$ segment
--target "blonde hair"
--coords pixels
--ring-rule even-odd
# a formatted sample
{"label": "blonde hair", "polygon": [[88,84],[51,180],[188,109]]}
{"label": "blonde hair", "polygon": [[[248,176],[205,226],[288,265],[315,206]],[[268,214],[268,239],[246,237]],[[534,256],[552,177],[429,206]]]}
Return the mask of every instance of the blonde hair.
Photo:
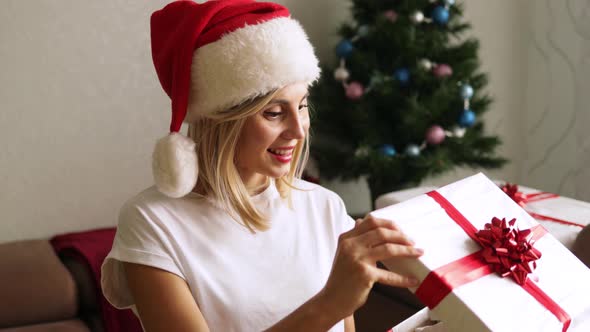
{"label": "blonde hair", "polygon": [[[213,117],[199,119],[189,125],[188,134],[195,142],[198,161],[199,172],[197,182],[197,191],[204,196],[209,197],[219,202],[232,218],[253,232],[267,230],[270,226],[270,220],[255,207],[235,165],[236,147],[243,128],[247,118],[257,113],[273,99],[277,92],[276,90],[264,95],[247,101],[226,111],[216,113]],[[281,197],[291,206],[291,190],[296,188],[293,184],[295,178],[300,178],[309,156],[309,133],[304,139],[296,144],[290,169],[288,173],[274,182]]]}

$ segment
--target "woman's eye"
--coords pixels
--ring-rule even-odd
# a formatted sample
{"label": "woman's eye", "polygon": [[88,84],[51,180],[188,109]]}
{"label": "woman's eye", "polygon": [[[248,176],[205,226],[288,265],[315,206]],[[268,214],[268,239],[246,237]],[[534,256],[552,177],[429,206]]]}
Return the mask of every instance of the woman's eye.
{"label": "woman's eye", "polygon": [[306,104],[302,104],[299,106],[299,110],[303,110],[303,109],[308,107],[308,105]]}
{"label": "woman's eye", "polygon": [[263,114],[268,118],[274,119],[280,117],[282,113],[280,112],[267,111]]}

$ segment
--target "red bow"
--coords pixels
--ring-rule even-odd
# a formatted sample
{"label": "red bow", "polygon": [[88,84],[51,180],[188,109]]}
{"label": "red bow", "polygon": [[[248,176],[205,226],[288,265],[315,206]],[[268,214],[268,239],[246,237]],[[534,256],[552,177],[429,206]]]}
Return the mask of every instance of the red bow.
{"label": "red bow", "polygon": [[524,207],[526,204],[528,196],[522,193],[523,192],[518,191],[518,185],[514,184],[506,183],[501,188],[504,192],[518,204]]}
{"label": "red bow", "polygon": [[483,247],[482,256],[487,263],[498,273],[503,277],[511,276],[518,284],[524,285],[528,276],[536,267],[536,260],[541,257],[541,252],[533,247],[534,241],[532,240],[533,234],[530,229],[520,230],[514,226],[516,219],[512,219],[507,223],[505,218],[501,219],[494,217],[491,222],[486,224],[484,229],[477,231],[476,236]]}

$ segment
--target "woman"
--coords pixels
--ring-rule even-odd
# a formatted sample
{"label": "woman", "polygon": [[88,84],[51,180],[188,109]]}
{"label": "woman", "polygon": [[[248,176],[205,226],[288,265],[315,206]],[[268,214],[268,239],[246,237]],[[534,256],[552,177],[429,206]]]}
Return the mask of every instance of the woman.
{"label": "woman", "polygon": [[[153,168],[156,187],[148,188],[127,202],[122,209],[115,241],[102,269],[102,286],[106,297],[116,308],[133,308],[146,331],[327,331],[354,331],[353,312],[364,303],[374,282],[403,287],[416,285],[415,279],[375,268],[376,261],[398,256],[416,257],[422,254],[390,221],[368,217],[354,224],[339,197],[330,191],[298,179],[307,157],[309,135],[308,86],[319,77],[318,63],[305,33],[284,7],[270,3],[259,3],[248,0],[223,0],[198,4],[191,1],[177,1],[154,13],[151,19],[152,55],[161,84],[172,101],[171,134],[159,141],[154,152]],[[178,133],[182,122],[189,123],[189,139]]]}

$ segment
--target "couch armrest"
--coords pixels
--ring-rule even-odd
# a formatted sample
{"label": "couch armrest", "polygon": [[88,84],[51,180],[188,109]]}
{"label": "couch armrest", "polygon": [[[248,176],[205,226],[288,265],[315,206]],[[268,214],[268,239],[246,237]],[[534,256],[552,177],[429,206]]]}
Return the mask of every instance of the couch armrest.
{"label": "couch armrest", "polygon": [[53,249],[47,240],[27,240],[0,244],[0,295],[0,328],[63,320],[74,318],[78,309],[76,285],[69,272],[55,254]]}

